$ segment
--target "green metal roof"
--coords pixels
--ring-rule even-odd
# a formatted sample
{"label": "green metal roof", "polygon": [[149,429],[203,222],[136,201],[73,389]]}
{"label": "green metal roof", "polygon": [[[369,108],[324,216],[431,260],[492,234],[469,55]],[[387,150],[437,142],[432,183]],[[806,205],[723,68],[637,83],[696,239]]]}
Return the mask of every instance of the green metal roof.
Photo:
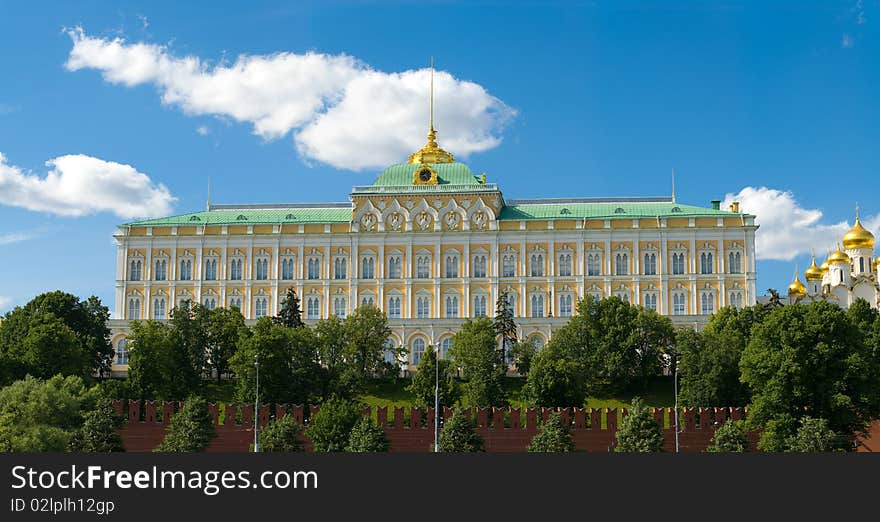
{"label": "green metal roof", "polygon": [[211,210],[128,223],[123,226],[179,226],[281,224],[328,223],[347,223],[351,221],[352,212],[351,208],[341,208],[299,207],[297,208],[254,208]]}
{"label": "green metal roof", "polygon": [[619,219],[652,218],[658,217],[665,218],[706,216],[710,217],[719,216],[735,216],[742,215],[725,211],[671,202],[611,202],[596,203],[563,202],[557,203],[530,203],[518,204],[514,202],[502,208],[499,218],[501,220],[562,219]]}
{"label": "green metal roof", "polygon": [[[439,185],[481,185],[479,177],[475,175],[466,164],[456,162],[454,163],[434,163],[428,164],[437,174]],[[381,173],[372,186],[390,186],[413,185],[413,173],[418,169],[420,165],[406,163],[390,166]]]}

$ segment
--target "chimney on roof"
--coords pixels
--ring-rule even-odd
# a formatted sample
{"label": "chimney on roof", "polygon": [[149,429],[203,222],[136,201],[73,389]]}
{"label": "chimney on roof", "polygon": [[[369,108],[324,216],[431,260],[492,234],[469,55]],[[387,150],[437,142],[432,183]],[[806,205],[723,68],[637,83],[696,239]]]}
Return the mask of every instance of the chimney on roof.
{"label": "chimney on roof", "polygon": [[729,208],[730,212],[737,213],[741,212],[740,211],[740,202],[736,201],[732,202]]}
{"label": "chimney on roof", "polygon": [[712,209],[715,210],[720,210],[720,206],[721,202],[720,200],[712,200],[711,203]]}

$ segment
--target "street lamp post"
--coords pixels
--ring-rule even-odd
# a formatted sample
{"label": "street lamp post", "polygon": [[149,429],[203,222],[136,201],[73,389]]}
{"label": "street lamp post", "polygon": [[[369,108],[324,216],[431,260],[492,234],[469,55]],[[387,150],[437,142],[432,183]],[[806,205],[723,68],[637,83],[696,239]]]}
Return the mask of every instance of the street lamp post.
{"label": "street lamp post", "polygon": [[434,451],[439,453],[439,417],[440,419],[439,410],[439,364],[440,366],[439,352],[435,351],[435,411],[434,442]]}
{"label": "street lamp post", "polygon": [[678,388],[677,384],[678,374],[678,368],[677,351],[674,351],[674,363],[675,367],[674,372],[674,418],[675,440],[675,453],[679,452],[679,418],[678,395]]}
{"label": "street lamp post", "polygon": [[259,452],[259,380],[259,368],[258,355],[254,355],[254,364],[256,371],[256,383],[255,398],[254,421],[254,452],[257,453]]}

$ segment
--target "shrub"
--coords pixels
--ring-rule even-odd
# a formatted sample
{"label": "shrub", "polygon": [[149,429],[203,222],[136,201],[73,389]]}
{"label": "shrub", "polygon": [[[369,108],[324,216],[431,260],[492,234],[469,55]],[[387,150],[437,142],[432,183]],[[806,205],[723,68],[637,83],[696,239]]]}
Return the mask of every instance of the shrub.
{"label": "shrub", "polygon": [[568,426],[564,425],[562,421],[562,417],[557,413],[553,412],[546,421],[541,423],[539,432],[532,440],[528,448],[528,452],[542,452],[546,453],[557,452],[569,452],[575,449]]}
{"label": "shrub", "polygon": [[728,421],[718,428],[713,436],[711,443],[706,450],[708,452],[748,452],[750,444],[747,434],[746,422],[742,421]]}
{"label": "shrub", "polygon": [[304,431],[303,426],[296,421],[292,415],[285,415],[284,417],[275,420],[269,423],[259,432],[260,452],[299,452],[303,451],[303,447],[302,436]]}
{"label": "shrub", "polygon": [[313,444],[314,452],[343,452],[348,443],[352,430],[361,418],[360,408],[357,403],[343,399],[333,398],[322,404],[320,409],[311,419],[306,432]]}
{"label": "shrub", "polygon": [[183,408],[172,416],[168,432],[163,441],[155,451],[160,452],[200,452],[205,450],[215,435],[214,422],[208,411],[206,402],[202,397],[191,396],[185,403]]}
{"label": "shrub", "polygon": [[384,430],[380,427],[373,424],[371,420],[367,417],[362,417],[352,430],[350,434],[348,444],[346,447],[346,452],[387,452],[389,448],[389,444],[385,436]]}
{"label": "shrub", "polygon": [[470,417],[460,413],[456,413],[443,427],[439,436],[439,449],[444,452],[480,452],[484,451],[483,440],[476,431],[476,424]]}
{"label": "shrub", "polygon": [[640,398],[634,398],[627,415],[623,419],[616,434],[617,442],[614,448],[614,452],[662,452],[663,440],[661,429],[648,408],[642,402]]}

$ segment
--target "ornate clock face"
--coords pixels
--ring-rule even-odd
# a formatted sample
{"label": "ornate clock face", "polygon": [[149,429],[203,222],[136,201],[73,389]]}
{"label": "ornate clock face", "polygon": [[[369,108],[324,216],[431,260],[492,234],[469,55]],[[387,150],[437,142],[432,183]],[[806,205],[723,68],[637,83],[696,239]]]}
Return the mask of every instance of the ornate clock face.
{"label": "ornate clock face", "polygon": [[426,168],[419,171],[419,178],[422,182],[426,182],[430,181],[432,177],[432,171]]}

